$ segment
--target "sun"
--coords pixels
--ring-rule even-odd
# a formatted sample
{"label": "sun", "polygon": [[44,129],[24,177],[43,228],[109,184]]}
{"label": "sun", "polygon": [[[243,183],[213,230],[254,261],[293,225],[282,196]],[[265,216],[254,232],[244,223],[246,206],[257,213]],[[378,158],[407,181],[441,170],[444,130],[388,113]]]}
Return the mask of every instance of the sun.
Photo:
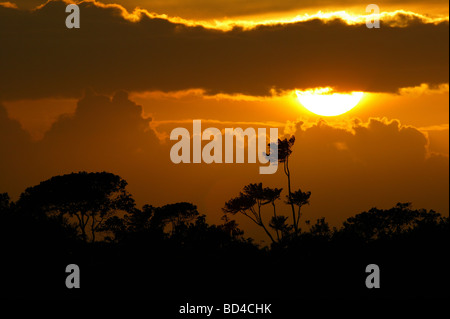
{"label": "sun", "polygon": [[339,93],[334,93],[332,88],[326,87],[328,88],[319,88],[303,91],[296,91],[296,94],[300,103],[311,112],[323,116],[335,116],[343,114],[347,112],[356,106],[362,98],[364,94],[363,92]]}

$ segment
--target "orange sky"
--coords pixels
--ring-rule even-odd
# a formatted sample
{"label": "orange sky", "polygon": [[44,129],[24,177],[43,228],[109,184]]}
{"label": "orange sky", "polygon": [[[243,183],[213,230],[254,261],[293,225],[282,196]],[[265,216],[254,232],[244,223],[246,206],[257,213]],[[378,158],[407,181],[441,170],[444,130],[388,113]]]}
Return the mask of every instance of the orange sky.
{"label": "orange sky", "polygon": [[[379,31],[366,29],[364,24],[349,25],[342,22],[303,21],[226,32],[174,24],[174,20],[143,19],[132,23],[120,16],[120,7],[106,7],[88,2],[81,4],[81,29],[68,31],[64,26],[64,2],[54,1],[35,11],[19,10],[39,5],[40,0],[17,3],[19,9],[0,6],[0,36],[8,49],[0,52],[0,65],[3,74],[0,80],[0,148],[6,150],[0,158],[0,192],[9,192],[14,199],[26,188],[54,175],[83,170],[93,171],[108,170],[125,178],[139,205],[147,204],[160,205],[180,201],[193,202],[213,223],[219,223],[224,202],[236,195],[248,183],[262,182],[266,186],[287,188],[282,169],[272,176],[258,175],[257,164],[210,165],[174,164],[170,162],[169,151],[172,144],[167,138],[173,128],[181,126],[191,130],[193,119],[202,119],[205,127],[278,127],[280,136],[294,134],[297,138],[291,163],[294,187],[312,191],[311,206],[305,209],[305,218],[314,220],[323,216],[335,226],[348,217],[371,207],[388,208],[399,202],[412,202],[415,207],[434,209],[448,216],[449,101],[448,80],[448,2],[386,1],[378,4],[387,11],[402,10],[445,20],[429,21],[418,16],[399,14],[385,20]],[[104,2],[120,4],[130,11],[136,6],[158,13],[193,21],[227,19],[254,21],[290,19],[300,14],[339,10],[364,15],[355,1],[244,1],[159,1],[131,0]],[[317,116],[304,108],[297,100],[294,89],[303,89],[330,85],[338,90],[361,90],[366,92],[361,102],[351,111],[336,117]],[[246,220],[237,220],[250,235],[260,236]],[[123,90],[129,94],[115,94]]]}

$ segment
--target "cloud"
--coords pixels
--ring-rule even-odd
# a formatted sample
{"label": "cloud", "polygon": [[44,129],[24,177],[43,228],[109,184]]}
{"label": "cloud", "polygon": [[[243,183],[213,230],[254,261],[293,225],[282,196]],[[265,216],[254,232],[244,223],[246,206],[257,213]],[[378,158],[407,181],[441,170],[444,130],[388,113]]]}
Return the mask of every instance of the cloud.
{"label": "cloud", "polygon": [[0,7],[11,8],[18,8],[16,4],[9,2],[0,2]]}
{"label": "cloud", "polygon": [[1,149],[13,149],[15,145],[21,145],[26,143],[30,141],[30,137],[21,127],[18,121],[13,120],[9,118],[8,114],[4,106],[0,104],[0,144],[3,148]]}
{"label": "cloud", "polygon": [[[20,126],[18,122],[9,118],[4,107],[0,106],[0,148],[7,151],[2,153],[0,160],[0,192],[7,191],[15,198],[27,187],[38,183],[53,176],[78,171],[107,171],[119,174],[134,184],[138,189],[131,188],[137,194],[141,196],[150,188],[158,189],[157,183],[164,180],[164,175],[170,165],[169,158],[169,150],[167,145],[162,145],[150,127],[151,119],[142,117],[142,108],[128,99],[127,93],[121,91],[117,92],[111,97],[97,94],[88,89],[77,103],[77,108],[73,114],[63,114],[52,125],[41,140],[33,141],[28,134]],[[163,189],[171,186],[167,184]]]}
{"label": "cloud", "polygon": [[436,87],[430,87],[429,85],[425,84],[421,84],[420,86],[412,87],[401,88],[398,92],[402,95],[407,95],[418,96],[423,95],[440,94],[447,93],[448,95],[449,89],[449,85],[448,83],[446,84],[442,84]]}
{"label": "cloud", "polygon": [[368,122],[364,122],[358,119],[353,120],[353,124],[349,126],[342,123],[341,127],[329,124],[324,120],[319,120],[316,124],[306,126],[303,122],[298,122],[293,131],[292,126],[289,132],[297,137],[298,147],[307,153],[316,154],[327,151],[344,154],[349,163],[357,163],[375,169],[399,169],[404,170],[411,165],[425,162],[429,156],[428,147],[429,142],[426,135],[416,127],[402,125],[399,120],[389,120],[385,118],[370,118]]}
{"label": "cloud", "polygon": [[3,105],[0,104],[0,149],[2,150],[0,158],[0,174],[1,178],[0,187],[0,193],[5,192],[14,192],[21,191],[23,186],[24,181],[28,181],[32,180],[29,169],[31,166],[33,146],[29,134],[23,130],[19,123],[17,121],[10,119]]}
{"label": "cloud", "polygon": [[[329,10],[333,9],[346,10],[352,9],[358,11],[364,12],[366,4],[355,0],[280,0],[276,1],[270,0],[213,0],[209,1],[199,0],[165,0],[161,1],[153,0],[102,0],[103,3],[122,5],[130,11],[137,7],[143,8],[154,12],[163,13],[173,16],[179,16],[191,19],[221,19],[225,17],[234,17],[263,15],[287,12],[297,12],[307,10]],[[377,3],[383,10],[386,8],[399,8],[404,9],[424,7],[423,1],[417,0],[378,0]],[[33,8],[40,4],[45,3],[47,0],[10,0],[16,2],[20,8]],[[448,7],[448,2],[444,0],[427,1],[426,6],[427,10],[439,8],[443,11],[445,7]]]}
{"label": "cloud", "polygon": [[150,166],[155,165],[157,157],[152,155],[157,152],[158,140],[150,128],[151,118],[142,118],[142,108],[128,99],[128,93],[121,91],[115,93],[112,98],[96,94],[88,90],[85,95],[77,104],[76,112],[72,115],[62,115],[45,134],[43,139],[38,144],[44,157],[50,156],[54,166],[64,169],[80,167],[88,167],[100,169],[113,168],[127,162],[132,163],[138,161],[145,157],[146,164]]}
{"label": "cloud", "polygon": [[[0,6],[4,4],[8,7],[20,8],[27,9],[31,9],[36,7],[46,2],[46,0],[21,0],[18,6],[17,3],[20,1],[13,0],[12,1],[6,2],[2,2],[1,1]],[[13,6],[11,5],[12,3],[13,5]]]}
{"label": "cloud", "polygon": [[302,89],[321,86],[330,86],[342,91],[356,90],[375,92],[395,92],[402,87],[412,87],[424,83],[435,85],[448,82],[448,22],[433,24],[411,18],[407,27],[393,27],[382,24],[380,29],[367,29],[365,24],[349,25],[340,20],[326,21],[316,20],[274,25],[263,25],[247,30],[238,27],[227,32],[176,23],[143,15],[137,23],[125,20],[117,6],[101,7],[89,2],[81,3],[81,29],[66,29],[64,2],[50,2],[34,12],[0,7],[0,36],[4,49],[0,53],[0,65],[3,75],[0,79],[0,100],[53,97],[80,97],[84,88],[91,87],[100,93],[111,94],[117,90],[138,91],[160,90],[165,92],[200,88],[211,94],[223,93],[262,96],[272,95],[273,89],[282,90]]}
{"label": "cloud", "polygon": [[417,207],[426,207],[435,209],[448,215],[448,157],[430,153],[427,148],[429,142],[427,136],[416,128],[402,125],[398,120],[372,119],[367,122],[355,122],[352,129],[335,128],[323,121],[305,129],[300,122],[295,133],[296,139],[293,151],[291,171],[295,186],[311,190],[315,195],[311,202],[310,218],[315,219],[318,213],[332,220],[338,220],[343,216],[351,216],[350,212],[362,210],[374,206],[387,208],[398,202],[412,202]]}

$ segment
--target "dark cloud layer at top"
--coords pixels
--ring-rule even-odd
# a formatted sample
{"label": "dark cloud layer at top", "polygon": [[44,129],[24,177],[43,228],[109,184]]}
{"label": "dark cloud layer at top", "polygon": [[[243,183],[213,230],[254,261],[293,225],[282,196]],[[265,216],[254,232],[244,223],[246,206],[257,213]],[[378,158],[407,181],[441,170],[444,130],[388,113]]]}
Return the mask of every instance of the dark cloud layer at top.
{"label": "dark cloud layer at top", "polygon": [[377,92],[396,92],[398,88],[428,83],[432,85],[448,82],[448,22],[435,25],[412,19],[407,27],[399,28],[382,24],[381,29],[367,29],[365,25],[350,26],[338,20],[327,22],[315,20],[290,24],[258,27],[247,31],[237,28],[227,32],[177,24],[161,19],[151,19],[145,16],[137,24],[123,19],[116,8],[100,8],[88,3],[81,4],[81,29],[65,29],[65,5],[61,2],[51,2],[38,11],[26,11],[0,7],[0,39],[2,46],[0,53],[0,100],[62,96],[67,97],[79,97],[84,88],[90,87],[101,93],[111,93],[118,90],[138,91],[153,90],[171,91],[192,88],[203,88],[210,92],[241,93],[255,95],[268,95],[271,88],[286,89],[332,86],[340,90],[359,90]]}
{"label": "dark cloud layer at top", "polygon": [[[319,9],[324,10],[331,8],[340,9],[340,10],[352,7],[360,8],[360,12],[364,12],[365,6],[371,2],[363,3],[356,0],[292,0],[222,0],[161,0],[100,0],[104,3],[119,4],[132,11],[134,8],[139,7],[159,13],[163,13],[173,16],[178,16],[191,19],[206,19],[255,15],[286,11]],[[384,10],[384,8],[408,9],[411,7],[424,6],[422,0],[376,0],[377,5]],[[29,9],[46,2],[46,0],[9,0],[22,8]],[[448,1],[444,0],[430,0],[426,2],[426,6],[439,6],[443,8],[448,7]]]}

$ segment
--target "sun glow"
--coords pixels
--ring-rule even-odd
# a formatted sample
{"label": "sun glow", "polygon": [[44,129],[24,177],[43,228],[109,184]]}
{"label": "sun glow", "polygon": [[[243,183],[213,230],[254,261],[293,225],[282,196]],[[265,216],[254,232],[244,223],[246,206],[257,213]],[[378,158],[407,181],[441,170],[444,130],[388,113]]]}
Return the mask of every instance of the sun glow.
{"label": "sun glow", "polygon": [[356,106],[362,98],[364,94],[363,92],[339,93],[335,93],[332,88],[326,87],[328,88],[319,88],[303,91],[295,91],[299,102],[309,111],[318,115],[327,116],[336,116],[347,112]]}

